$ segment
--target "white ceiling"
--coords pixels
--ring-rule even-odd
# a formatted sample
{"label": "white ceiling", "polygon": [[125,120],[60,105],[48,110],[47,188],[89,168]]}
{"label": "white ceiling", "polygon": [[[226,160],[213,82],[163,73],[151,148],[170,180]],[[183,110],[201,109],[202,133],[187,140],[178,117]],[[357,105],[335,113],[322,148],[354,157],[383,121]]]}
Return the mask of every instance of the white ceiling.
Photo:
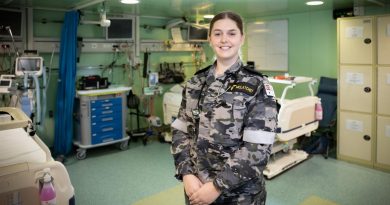
{"label": "white ceiling", "polygon": [[109,15],[110,13],[121,14],[132,14],[144,16],[159,16],[171,18],[185,17],[190,18],[194,18],[197,10],[199,14],[212,13],[217,13],[224,10],[232,10],[238,12],[245,18],[296,13],[317,10],[333,9],[352,8],[355,6],[379,6],[382,4],[390,5],[390,0],[324,0],[325,3],[321,6],[311,7],[305,5],[306,0],[140,0],[140,3],[136,5],[128,5],[122,4],[117,0],[1,0],[0,7],[7,8],[16,8],[25,7],[55,9],[65,10],[78,9],[85,11],[97,12],[102,6],[103,1],[107,10]]}

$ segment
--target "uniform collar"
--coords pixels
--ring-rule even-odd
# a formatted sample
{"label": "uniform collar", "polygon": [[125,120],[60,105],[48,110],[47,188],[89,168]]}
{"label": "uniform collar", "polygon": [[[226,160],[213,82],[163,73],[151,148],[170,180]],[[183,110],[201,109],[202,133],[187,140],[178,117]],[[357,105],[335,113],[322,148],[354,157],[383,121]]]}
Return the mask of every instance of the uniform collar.
{"label": "uniform collar", "polygon": [[[229,68],[225,71],[223,75],[222,75],[217,78],[223,78],[229,74],[233,74],[238,72],[237,71],[241,68],[243,63],[242,62],[240,59],[236,59],[238,60]],[[213,75],[214,75],[214,74],[216,67],[217,61],[215,61],[212,66],[209,73],[208,72],[208,76]]]}

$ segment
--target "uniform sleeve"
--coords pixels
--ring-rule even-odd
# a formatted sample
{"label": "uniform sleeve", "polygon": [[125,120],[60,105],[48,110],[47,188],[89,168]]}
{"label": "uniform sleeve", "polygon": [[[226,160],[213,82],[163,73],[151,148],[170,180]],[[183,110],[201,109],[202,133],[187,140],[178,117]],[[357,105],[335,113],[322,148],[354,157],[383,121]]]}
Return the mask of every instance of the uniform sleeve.
{"label": "uniform sleeve", "polygon": [[[231,190],[238,187],[253,178],[260,177],[268,161],[271,152],[271,148],[276,134],[277,124],[277,116],[276,103],[275,99],[261,82],[259,88],[254,99],[249,103],[247,113],[244,119],[243,143],[237,151],[228,159],[221,172],[217,176],[213,182],[216,187],[221,191]],[[268,82],[265,86],[271,86]]]}
{"label": "uniform sleeve", "polygon": [[175,176],[178,180],[182,180],[183,175],[188,174],[194,173],[193,163],[191,162],[190,155],[190,143],[189,134],[187,128],[186,103],[186,88],[184,88],[182,95],[182,100],[177,119],[171,124],[173,131],[172,143],[171,148],[171,153],[173,156],[176,170],[175,172]]}

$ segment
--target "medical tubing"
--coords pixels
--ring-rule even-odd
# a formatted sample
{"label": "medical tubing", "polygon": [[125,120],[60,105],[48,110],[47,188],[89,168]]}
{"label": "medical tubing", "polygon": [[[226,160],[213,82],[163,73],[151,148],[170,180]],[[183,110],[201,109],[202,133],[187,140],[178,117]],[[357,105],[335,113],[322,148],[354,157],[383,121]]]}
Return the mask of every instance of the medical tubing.
{"label": "medical tubing", "polygon": [[36,106],[37,110],[36,115],[36,123],[34,123],[40,125],[41,116],[41,112],[40,95],[40,88],[39,83],[38,76],[34,75],[31,77],[33,77],[35,85],[36,97]]}
{"label": "medical tubing", "polygon": [[[54,46],[52,51],[49,65],[49,71],[47,79],[47,85],[51,84],[50,83],[51,75],[52,67],[53,57],[54,59],[54,54],[56,47]],[[45,86],[45,92],[47,92],[47,87],[49,86]],[[46,79],[45,77],[44,79]]]}
{"label": "medical tubing", "polygon": [[17,48],[15,44],[15,40],[13,35],[12,32],[11,27],[9,26],[7,26],[5,27],[9,34],[11,38],[14,50],[16,57],[19,57],[19,53]]}
{"label": "medical tubing", "polygon": [[[42,125],[42,129],[44,126],[44,122],[46,114],[46,109],[47,103],[46,99],[47,95],[46,90],[48,86],[47,85],[46,78],[47,80],[46,75],[46,68],[44,65],[43,69],[43,73],[42,71],[43,74],[42,79],[43,87],[45,92],[42,92],[42,109],[41,116],[43,116],[41,121],[40,124]],[[39,86],[38,89],[40,89]]]}
{"label": "medical tubing", "polygon": [[28,75],[26,75],[28,74],[24,75],[23,86],[23,87],[26,91],[28,88]]}

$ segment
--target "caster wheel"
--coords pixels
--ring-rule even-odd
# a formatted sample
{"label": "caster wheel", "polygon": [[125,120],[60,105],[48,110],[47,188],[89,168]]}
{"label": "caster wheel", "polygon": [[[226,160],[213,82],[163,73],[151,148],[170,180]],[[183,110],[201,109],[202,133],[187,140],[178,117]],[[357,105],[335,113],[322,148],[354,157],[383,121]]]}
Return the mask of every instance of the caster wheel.
{"label": "caster wheel", "polygon": [[146,137],[142,139],[143,145],[146,146],[147,144],[147,138]]}
{"label": "caster wheel", "polygon": [[166,142],[165,139],[164,135],[160,133],[158,135],[158,139],[160,143],[165,143]]}
{"label": "caster wheel", "polygon": [[287,145],[284,145],[282,150],[284,153],[288,153],[290,149],[290,147],[287,143]]}
{"label": "caster wheel", "polygon": [[78,160],[82,160],[86,158],[86,150],[78,150],[76,156],[76,157]]}
{"label": "caster wheel", "polygon": [[122,150],[123,151],[128,149],[128,141],[125,141],[121,142],[119,147],[121,151]]}

